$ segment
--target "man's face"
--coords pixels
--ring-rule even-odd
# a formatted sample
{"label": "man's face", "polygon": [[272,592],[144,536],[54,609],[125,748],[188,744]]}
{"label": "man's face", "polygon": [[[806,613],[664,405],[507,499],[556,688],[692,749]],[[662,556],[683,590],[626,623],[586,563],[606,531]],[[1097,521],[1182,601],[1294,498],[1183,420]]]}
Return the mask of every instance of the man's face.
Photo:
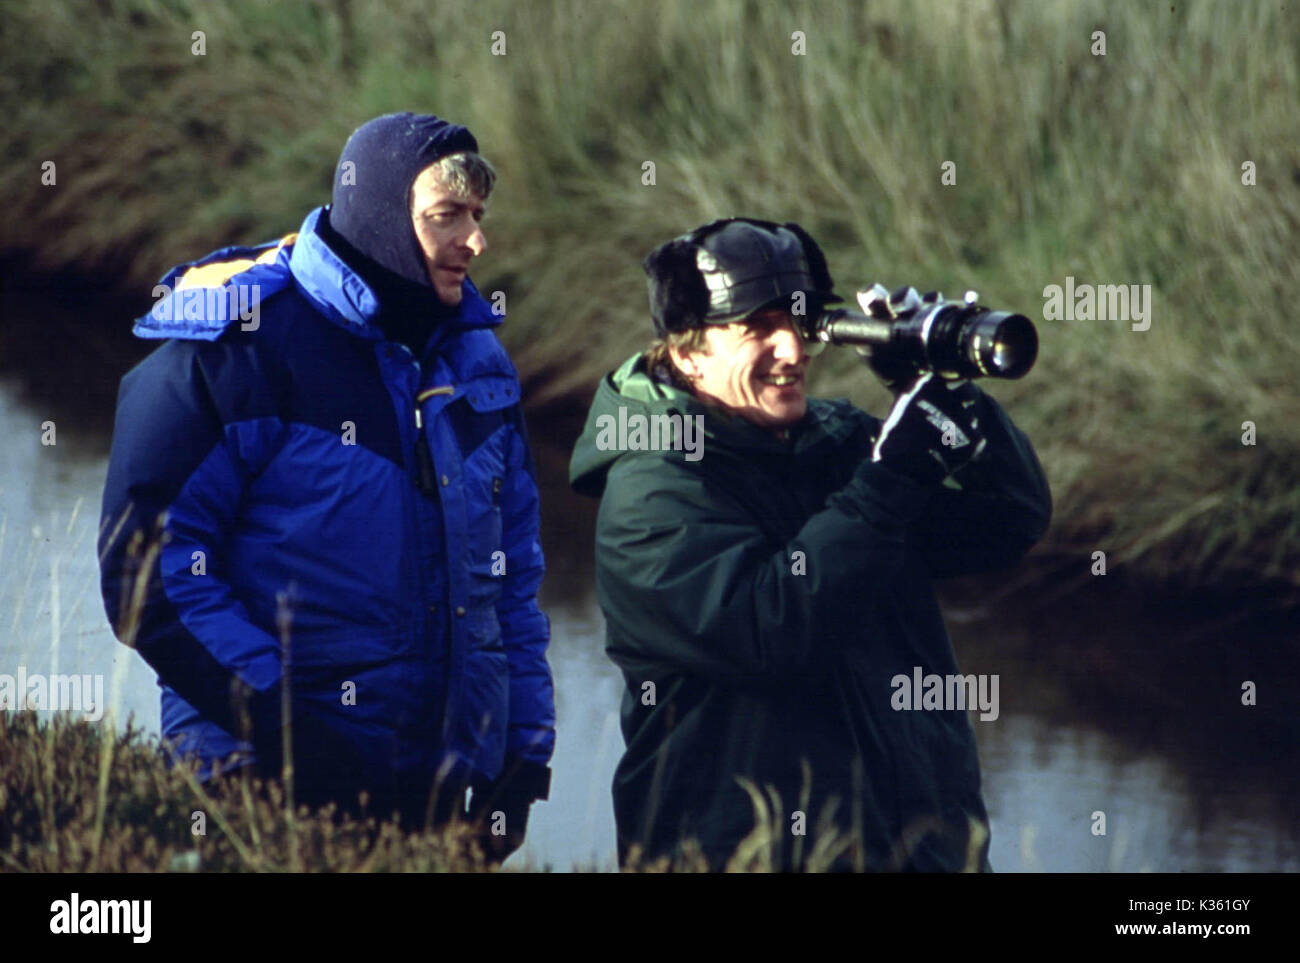
{"label": "man's face", "polygon": [[431,282],[440,300],[450,306],[458,305],[462,297],[462,284],[472,259],[487,249],[486,240],[479,223],[486,212],[484,199],[478,196],[452,193],[437,176],[435,168],[428,167],[418,175],[412,186],[411,211],[414,229],[424,254]]}
{"label": "man's face", "polygon": [[692,379],[697,394],[754,423],[769,429],[783,429],[795,424],[804,416],[807,406],[805,387],[809,359],[789,311],[770,309],[753,314],[743,322],[708,326],[705,330],[707,352],[680,353],[674,348],[674,358],[685,374]]}

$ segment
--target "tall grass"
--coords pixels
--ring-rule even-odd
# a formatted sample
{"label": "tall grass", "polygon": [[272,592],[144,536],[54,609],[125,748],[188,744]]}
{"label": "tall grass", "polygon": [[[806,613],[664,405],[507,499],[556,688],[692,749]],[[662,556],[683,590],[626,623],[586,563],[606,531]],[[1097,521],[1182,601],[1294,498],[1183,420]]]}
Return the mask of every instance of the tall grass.
{"label": "tall grass", "polygon": [[[394,821],[360,820],[337,813],[333,804],[317,810],[292,806],[283,784],[250,779],[245,770],[208,784],[199,783],[191,766],[167,767],[157,740],[129,723],[124,732],[59,716],[43,722],[35,712],[0,712],[0,872],[481,872],[489,869],[469,824],[459,822],[436,830],[408,831]],[[826,872],[856,846],[854,838],[838,832],[828,817],[809,829],[807,852],[799,855],[800,837],[785,841],[790,829],[773,790],[766,795],[748,785],[755,807],[756,827],[726,863],[727,872],[771,872],[783,869],[782,849],[795,845],[794,865],[805,872]],[[625,872],[704,872],[710,868],[698,844],[689,839],[677,857],[648,861],[633,852]],[[967,872],[979,869],[978,853],[988,829],[973,821]],[[908,852],[903,839],[891,869],[902,867]],[[591,871],[591,867],[573,866],[568,871]],[[917,841],[926,828],[915,828]]]}
{"label": "tall grass", "polygon": [[[104,2],[94,7],[61,0],[8,12],[0,27],[6,124],[0,182],[12,215],[0,226],[0,251],[34,251],[42,265],[109,269],[142,291],[168,266],[230,241],[255,242],[295,229],[307,208],[326,201],[336,152],[355,125],[389,109],[431,110],[470,125],[503,176],[486,225],[490,248],[475,276],[483,289],[507,291],[510,320],[503,332],[536,406],[577,400],[650,334],[639,261],[653,245],[716,215],[796,219],[822,241],[841,290],[872,282],[979,291],[984,302],[1040,317],[1044,286],[1065,282],[1153,285],[1152,328],[1136,333],[1126,321],[1042,321],[1040,363],[1024,382],[991,387],[1035,441],[1054,488],[1057,521],[1048,540],[1087,566],[1092,549],[1107,551],[1110,566],[1198,585],[1264,578],[1300,590],[1300,426],[1295,419],[1300,338],[1292,321],[1292,253],[1300,224],[1300,157],[1294,113],[1300,98],[1300,32],[1292,5],[1228,2],[1139,3],[888,0],[808,4],[477,0],[305,3]],[[821,361],[816,387],[879,410],[886,396],[842,357]],[[41,161],[57,161],[58,187],[40,186]],[[206,32],[206,56],[191,55],[192,31]],[[1093,30],[1106,31],[1106,56],[1091,53]],[[1257,445],[1242,445],[1242,422],[1256,423]],[[956,186],[940,183],[943,162],[956,164]],[[792,55],[793,32],[806,34],[807,56]],[[491,54],[494,30],[505,31],[506,55]],[[1257,185],[1241,184],[1244,161],[1255,163]],[[646,161],[655,163],[655,185],[641,181]]]}
{"label": "tall grass", "polygon": [[[280,784],[243,783],[235,776],[223,782],[220,794],[198,782],[189,768],[168,768],[156,742],[129,725],[125,732],[59,717],[44,723],[32,712],[0,712],[0,870],[22,872],[304,871],[353,872],[393,872],[482,871],[487,867],[465,823],[439,831],[406,832],[396,823],[340,817],[331,806],[315,811],[287,806]],[[107,794],[95,791],[101,772],[109,774]],[[99,761],[110,756],[113,764],[102,770]]]}

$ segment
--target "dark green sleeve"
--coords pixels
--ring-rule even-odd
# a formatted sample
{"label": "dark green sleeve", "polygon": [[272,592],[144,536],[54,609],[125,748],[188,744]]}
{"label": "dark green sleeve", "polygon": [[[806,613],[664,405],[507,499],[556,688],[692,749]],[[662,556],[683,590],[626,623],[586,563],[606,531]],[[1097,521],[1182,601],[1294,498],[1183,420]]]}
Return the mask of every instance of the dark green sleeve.
{"label": "dark green sleeve", "polygon": [[914,520],[909,536],[912,546],[921,552],[932,578],[942,578],[1005,567],[1018,561],[1046,532],[1051,517],[1051,498],[1048,482],[1028,437],[1014,425],[998,403],[982,391],[978,411],[979,425],[989,443],[983,457],[954,475],[962,490],[936,487],[924,511]]}
{"label": "dark green sleeve", "polygon": [[871,612],[901,565],[909,520],[925,504],[926,492],[882,466],[864,462],[850,481],[784,545],[766,536],[760,521],[724,492],[685,465],[652,458],[628,458],[611,471],[598,518],[596,587],[610,627],[609,655],[625,669],[669,669],[711,679],[780,679],[789,675],[827,672],[826,650],[851,638],[858,644],[869,644]]}

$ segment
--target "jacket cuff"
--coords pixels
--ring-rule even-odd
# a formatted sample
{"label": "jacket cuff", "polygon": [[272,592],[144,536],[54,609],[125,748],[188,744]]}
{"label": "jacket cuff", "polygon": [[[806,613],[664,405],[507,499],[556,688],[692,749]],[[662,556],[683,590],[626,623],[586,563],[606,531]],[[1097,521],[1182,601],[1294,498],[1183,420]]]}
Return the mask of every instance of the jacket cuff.
{"label": "jacket cuff", "polygon": [[548,799],[551,779],[551,771],[549,767],[529,762],[522,762],[514,776],[510,777],[508,784],[511,791],[527,798],[531,801]]}
{"label": "jacket cuff", "polygon": [[478,774],[473,777],[471,785],[475,794],[487,796],[510,796],[518,800],[534,801],[548,799],[551,779],[551,769],[545,765],[516,758],[507,758],[499,776],[495,779],[489,779]]}

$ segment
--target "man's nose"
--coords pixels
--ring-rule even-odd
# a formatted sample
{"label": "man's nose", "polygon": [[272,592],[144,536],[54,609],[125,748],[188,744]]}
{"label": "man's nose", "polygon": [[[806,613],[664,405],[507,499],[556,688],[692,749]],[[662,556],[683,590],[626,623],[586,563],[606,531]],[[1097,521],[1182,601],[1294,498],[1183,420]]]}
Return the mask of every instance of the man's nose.
{"label": "man's nose", "polygon": [[481,255],[487,248],[486,238],[481,226],[476,223],[472,231],[464,243],[469,247],[475,256]]}
{"label": "man's nose", "polygon": [[793,364],[797,364],[803,360],[805,352],[802,339],[791,323],[786,323],[775,329],[772,336],[774,341],[774,352],[777,359]]}

